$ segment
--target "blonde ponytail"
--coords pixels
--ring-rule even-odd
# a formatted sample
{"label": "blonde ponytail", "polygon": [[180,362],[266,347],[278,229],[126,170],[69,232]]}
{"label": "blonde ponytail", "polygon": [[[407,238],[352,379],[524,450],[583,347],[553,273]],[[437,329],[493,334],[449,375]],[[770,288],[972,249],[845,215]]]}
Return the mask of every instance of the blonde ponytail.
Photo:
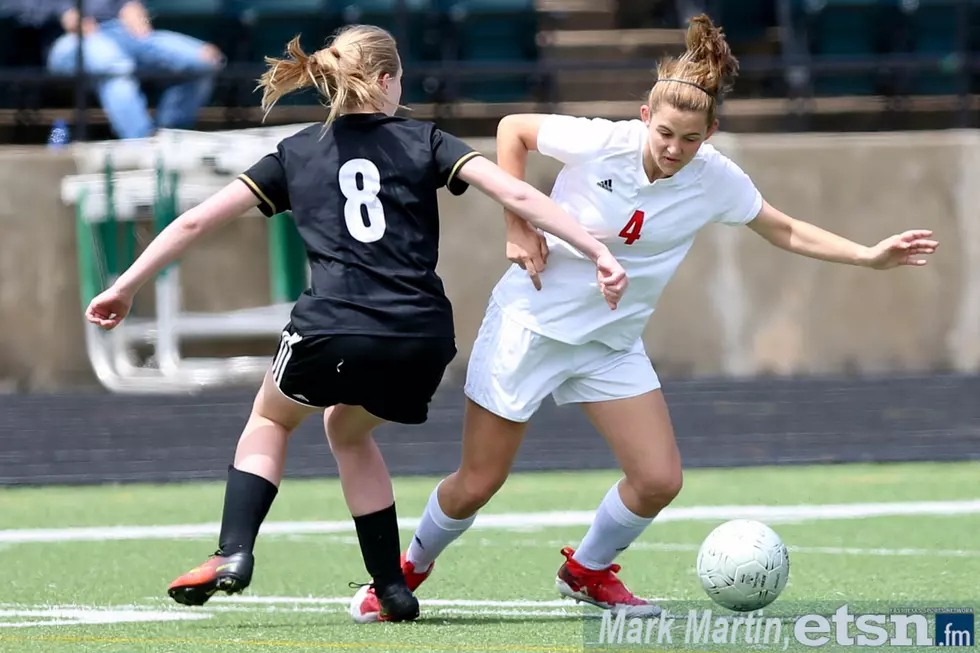
{"label": "blonde ponytail", "polygon": [[268,69],[259,80],[259,88],[263,89],[262,106],[266,116],[282,97],[292,92],[308,87],[315,87],[329,109],[324,128],[329,126],[341,112],[368,108],[380,111],[387,101],[386,93],[379,83],[381,76],[385,74],[396,77],[401,68],[395,40],[387,31],[374,26],[353,25],[344,28],[335,36],[329,46],[310,55],[303,52],[298,35],[287,44],[285,59],[266,57]]}
{"label": "blonde ponytail", "polygon": [[311,59],[303,50],[300,44],[299,36],[295,36],[287,45],[286,52],[289,58],[283,59],[268,57],[264,59],[270,68],[260,77],[258,87],[263,90],[261,106],[266,115],[281,98],[291,93],[316,84],[316,80],[312,73]]}

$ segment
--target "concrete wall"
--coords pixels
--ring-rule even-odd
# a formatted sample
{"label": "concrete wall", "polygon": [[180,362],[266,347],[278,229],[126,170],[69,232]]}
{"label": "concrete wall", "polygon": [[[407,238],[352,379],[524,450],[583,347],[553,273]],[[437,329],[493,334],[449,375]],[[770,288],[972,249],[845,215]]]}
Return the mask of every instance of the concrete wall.
{"label": "concrete wall", "polygon": [[[870,135],[717,135],[712,142],[744,167],[770,202],[790,214],[867,244],[908,228],[930,227],[944,243],[929,267],[881,272],[832,265],[795,257],[770,246],[747,229],[713,226],[704,230],[666,293],[646,333],[647,348],[664,379],[701,376],[802,375],[958,370],[980,371],[980,155],[979,133],[953,131]],[[28,390],[48,390],[91,382],[81,332],[72,211],[59,202],[59,179],[74,169],[69,157],[40,150],[6,149],[0,155],[0,315],[0,377]],[[501,210],[477,191],[458,199],[444,193],[441,273],[455,306],[460,353],[452,374],[461,375],[491,289],[504,268]],[[226,309],[260,304],[269,296],[264,220],[246,218],[210,238],[188,255],[183,270],[186,304],[193,309]],[[528,179],[547,192],[559,167],[553,162],[533,154]],[[492,155],[492,141],[473,143]],[[256,343],[270,352],[272,343]]]}

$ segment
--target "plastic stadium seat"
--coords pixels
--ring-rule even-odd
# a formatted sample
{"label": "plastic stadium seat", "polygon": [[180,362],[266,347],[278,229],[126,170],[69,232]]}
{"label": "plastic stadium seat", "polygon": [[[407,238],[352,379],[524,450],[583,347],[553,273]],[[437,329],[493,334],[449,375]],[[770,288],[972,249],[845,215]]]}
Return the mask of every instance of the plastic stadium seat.
{"label": "plastic stadium seat", "polygon": [[[537,43],[538,15],[532,0],[440,0],[443,10],[455,25],[457,56],[461,61],[487,65],[532,62],[538,59]],[[531,85],[526,75],[509,75],[477,80],[460,80],[460,94],[465,97],[485,101],[503,102],[526,100],[530,93]]]}
{"label": "plastic stadium seat", "polygon": [[[339,24],[367,24],[381,27],[391,32],[398,42],[403,65],[410,74],[414,63],[439,60],[441,55],[441,37],[434,4],[431,0],[379,0],[333,0],[332,11],[339,16]],[[403,82],[403,104],[419,103],[425,99],[424,80],[409,76]],[[405,11],[403,24],[398,13],[401,4]]]}
{"label": "plastic stadium seat", "polygon": [[718,2],[716,15],[712,16],[713,20],[723,28],[727,40],[737,49],[739,45],[754,42],[765,38],[767,29],[775,24],[776,20],[774,3],[769,0],[739,0],[735,2]]}
{"label": "plastic stadium seat", "polygon": [[145,4],[155,28],[173,31],[193,36],[205,41],[214,43],[220,47],[228,43],[229,39],[224,37],[228,32],[228,17],[225,12],[226,4],[224,0],[146,0]]}
{"label": "plastic stadium seat", "polygon": [[0,3],[0,65],[5,67],[10,66],[14,66],[19,63],[20,55],[15,46],[16,36],[18,25],[15,19],[9,15],[4,13],[4,6]]}
{"label": "plastic stadium seat", "polygon": [[[894,0],[792,0],[805,26],[810,53],[817,61],[821,58],[853,60],[876,56],[884,50],[882,40],[888,36],[887,32],[896,8]],[[877,89],[875,73],[854,74],[835,73],[815,75],[814,86],[817,95],[855,95],[874,94]]]}
{"label": "plastic stadium seat", "polygon": [[247,26],[250,37],[250,59],[254,62],[262,62],[265,56],[280,56],[284,54],[286,44],[297,35],[301,37],[301,43],[305,51],[312,51],[321,47],[329,34],[336,26],[332,18],[327,0],[235,0],[244,22]]}
{"label": "plastic stadium seat", "polygon": [[217,21],[224,12],[227,5],[225,0],[145,0],[144,4],[151,15],[154,19],[160,17],[166,18],[178,16],[185,17],[214,17]]}
{"label": "plastic stadium seat", "polygon": [[[431,0],[405,0],[401,3],[397,0],[333,0],[332,11],[340,14],[340,22],[344,24],[367,24],[379,26],[389,31],[402,43],[407,40],[410,44],[411,52],[402,54],[407,58],[415,58],[416,53],[423,52],[414,45],[414,29],[426,27],[426,19],[434,14],[434,6]],[[398,12],[401,5],[406,12],[406,23],[402,26],[399,22]]]}
{"label": "plastic stadium seat", "polygon": [[[957,0],[919,0],[902,3],[908,26],[908,44],[910,51],[918,56],[954,58],[958,43],[959,9]],[[915,94],[952,94],[957,92],[958,82],[955,69],[951,68],[946,71],[931,71],[913,74],[909,91]]]}

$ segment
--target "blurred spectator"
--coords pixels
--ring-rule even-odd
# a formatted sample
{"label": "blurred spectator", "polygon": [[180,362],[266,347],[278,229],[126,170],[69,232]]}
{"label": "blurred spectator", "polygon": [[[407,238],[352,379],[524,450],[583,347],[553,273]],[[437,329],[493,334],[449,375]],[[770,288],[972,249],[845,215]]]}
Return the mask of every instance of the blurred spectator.
{"label": "blurred spectator", "polygon": [[[179,33],[153,29],[146,7],[137,0],[85,0],[85,16],[80,18],[73,0],[13,0],[20,8],[21,19],[41,22],[47,17],[59,17],[64,32],[55,41],[47,57],[48,69],[57,74],[73,74],[76,69],[76,54],[81,30],[85,71],[91,74],[109,76],[97,82],[99,98],[116,135],[124,139],[150,137],[157,127],[192,128],[196,122],[198,110],[210,99],[213,86],[213,75],[223,64],[224,56],[215,46]],[[171,84],[162,94],[157,111],[156,125],[151,121],[146,99],[134,74],[138,71],[165,73],[201,73],[195,79]]]}

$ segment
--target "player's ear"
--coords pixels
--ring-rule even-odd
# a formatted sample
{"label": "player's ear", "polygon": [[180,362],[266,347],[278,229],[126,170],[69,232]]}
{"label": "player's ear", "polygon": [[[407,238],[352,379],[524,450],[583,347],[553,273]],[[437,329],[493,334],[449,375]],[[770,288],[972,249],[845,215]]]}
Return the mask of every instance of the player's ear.
{"label": "player's ear", "polygon": [[379,84],[386,92],[388,89],[389,83],[391,79],[391,75],[387,73],[382,73],[379,77]]}
{"label": "player's ear", "polygon": [[651,113],[650,109],[648,105],[645,104],[640,107],[640,117],[644,124],[649,125],[651,117]]}
{"label": "player's ear", "polygon": [[716,118],[710,126],[707,132],[704,140],[710,139],[712,135],[716,132],[719,126],[719,120]]}

